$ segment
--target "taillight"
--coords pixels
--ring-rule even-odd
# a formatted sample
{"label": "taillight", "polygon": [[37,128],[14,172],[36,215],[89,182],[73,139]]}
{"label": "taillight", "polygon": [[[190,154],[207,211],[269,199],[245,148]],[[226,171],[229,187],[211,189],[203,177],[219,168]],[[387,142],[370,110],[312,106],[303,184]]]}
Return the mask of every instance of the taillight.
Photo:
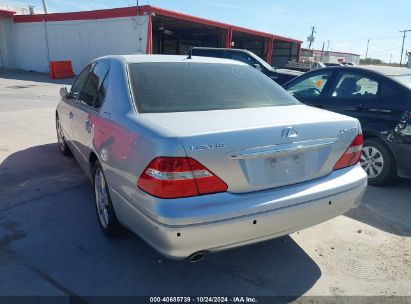
{"label": "taillight", "polygon": [[153,159],[143,172],[137,182],[137,186],[142,190],[154,196],[162,198],[179,198],[227,191],[227,184],[197,161],[188,157],[158,157]]}
{"label": "taillight", "polygon": [[336,170],[340,169],[354,165],[359,162],[360,159],[363,142],[363,136],[362,134],[358,134],[352,142],[349,147],[340,158],[335,165],[333,169],[334,170]]}

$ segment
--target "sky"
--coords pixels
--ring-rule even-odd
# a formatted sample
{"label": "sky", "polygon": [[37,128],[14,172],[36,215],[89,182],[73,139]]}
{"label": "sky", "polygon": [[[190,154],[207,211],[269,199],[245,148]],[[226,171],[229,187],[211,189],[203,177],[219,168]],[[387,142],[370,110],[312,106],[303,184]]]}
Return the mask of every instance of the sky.
{"label": "sky", "polygon": [[[387,62],[399,62],[401,53],[402,37],[400,30],[411,30],[411,0],[405,0],[275,0],[152,0],[139,0],[140,5],[148,4],[171,10],[263,31],[304,41],[303,47],[308,47],[307,38],[311,31],[311,26],[315,26],[316,32],[312,48],[321,49],[325,41],[325,51],[329,45],[329,51],[340,51],[351,52],[359,54],[364,58],[368,39],[369,43],[368,57],[381,59]],[[136,0],[118,0],[114,1],[106,0],[47,0],[49,12],[60,12],[101,9],[136,5]],[[38,10],[42,9],[42,0],[14,0],[12,1],[3,1],[3,3],[13,3],[21,5],[34,5]],[[411,52],[411,32],[410,31],[403,50]]]}

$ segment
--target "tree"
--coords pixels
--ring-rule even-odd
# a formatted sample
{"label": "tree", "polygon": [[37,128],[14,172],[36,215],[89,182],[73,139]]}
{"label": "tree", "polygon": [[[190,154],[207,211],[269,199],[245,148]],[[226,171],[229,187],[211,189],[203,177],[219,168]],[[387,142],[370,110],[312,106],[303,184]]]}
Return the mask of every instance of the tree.
{"label": "tree", "polygon": [[366,58],[364,59],[360,59],[360,64],[368,65],[371,64],[380,64],[384,63],[381,61],[383,60],[370,58]]}

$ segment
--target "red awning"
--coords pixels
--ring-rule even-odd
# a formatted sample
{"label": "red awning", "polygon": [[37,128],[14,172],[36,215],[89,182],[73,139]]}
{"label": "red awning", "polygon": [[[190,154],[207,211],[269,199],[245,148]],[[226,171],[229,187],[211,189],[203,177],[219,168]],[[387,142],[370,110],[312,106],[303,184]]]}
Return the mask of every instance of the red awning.
{"label": "red awning", "polygon": [[4,10],[0,9],[0,17],[5,18],[13,18],[13,15],[17,13],[14,11]]}

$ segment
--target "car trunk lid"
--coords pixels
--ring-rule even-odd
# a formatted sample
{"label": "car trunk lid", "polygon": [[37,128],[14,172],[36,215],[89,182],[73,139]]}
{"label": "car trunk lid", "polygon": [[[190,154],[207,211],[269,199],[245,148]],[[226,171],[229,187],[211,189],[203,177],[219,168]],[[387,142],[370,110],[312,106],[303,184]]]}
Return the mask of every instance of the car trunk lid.
{"label": "car trunk lid", "polygon": [[344,152],[358,133],[359,127],[357,120],[346,116],[302,105],[211,111],[143,114],[144,119],[148,120],[160,130],[164,136],[179,137],[188,157],[194,158],[227,183],[229,192],[238,193],[256,191],[298,183],[314,179],[329,174],[333,169],[334,164]]}

